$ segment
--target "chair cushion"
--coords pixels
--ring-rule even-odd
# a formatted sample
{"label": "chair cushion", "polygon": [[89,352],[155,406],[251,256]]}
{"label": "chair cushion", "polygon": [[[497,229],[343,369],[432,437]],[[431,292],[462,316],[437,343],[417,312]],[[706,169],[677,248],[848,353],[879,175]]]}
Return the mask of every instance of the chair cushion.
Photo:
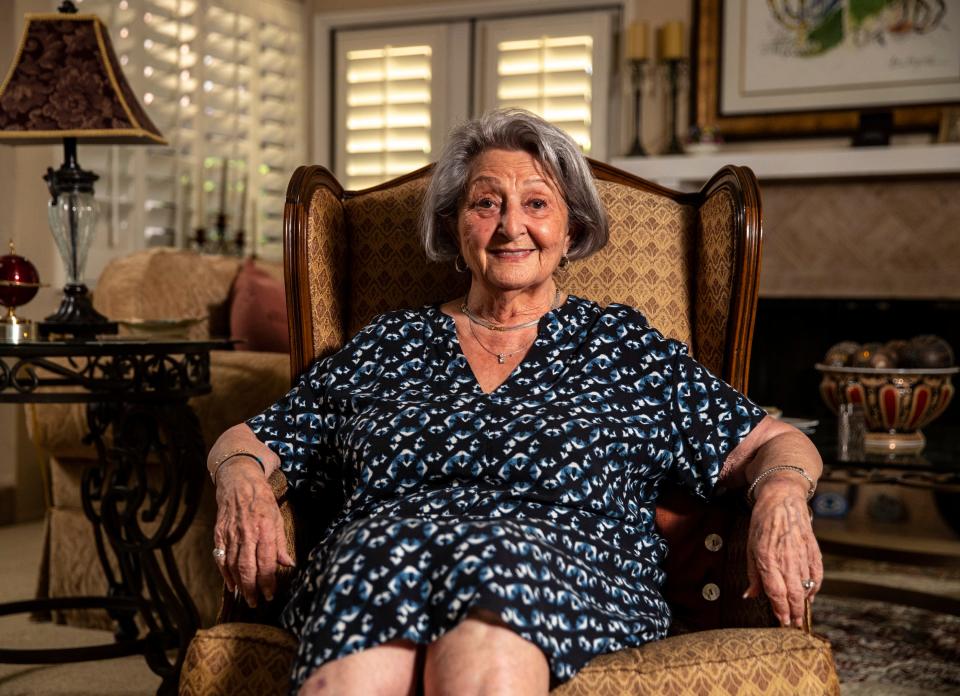
{"label": "chair cushion", "polygon": [[722,629],[685,634],[648,644],[638,649],[628,649],[595,658],[571,680],[552,692],[556,696],[635,696],[641,694],[736,696],[768,694],[785,696],[839,694],[839,685],[829,644],[826,640],[795,629],[767,628],[763,629]]}
{"label": "chair cushion", "polygon": [[246,623],[227,623],[199,631],[192,641],[186,654],[180,681],[180,696],[268,696],[285,694],[289,687],[289,679],[297,644],[292,634],[276,627]]}
{"label": "chair cushion", "polygon": [[[637,648],[596,657],[571,680],[551,692],[556,696],[635,696],[642,694],[698,695],[703,694],[757,695],[840,694],[829,643],[821,638],[792,629],[720,629],[673,637]],[[180,684],[180,696],[266,696],[285,693],[297,641],[288,633],[275,627],[231,622],[198,633],[188,649]]]}

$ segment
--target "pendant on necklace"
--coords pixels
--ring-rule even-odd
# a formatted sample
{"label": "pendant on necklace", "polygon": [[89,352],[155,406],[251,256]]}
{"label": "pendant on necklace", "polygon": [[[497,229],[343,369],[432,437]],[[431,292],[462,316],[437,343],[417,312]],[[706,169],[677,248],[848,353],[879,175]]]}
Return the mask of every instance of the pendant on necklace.
{"label": "pendant on necklace", "polygon": [[497,355],[498,363],[500,364],[504,364],[505,360],[505,356],[502,352]]}

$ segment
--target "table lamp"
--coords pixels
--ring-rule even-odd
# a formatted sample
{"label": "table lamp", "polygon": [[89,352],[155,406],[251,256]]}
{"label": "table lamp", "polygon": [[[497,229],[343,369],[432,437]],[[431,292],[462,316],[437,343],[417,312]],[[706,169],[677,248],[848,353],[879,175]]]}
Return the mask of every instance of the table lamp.
{"label": "table lamp", "polygon": [[58,311],[38,324],[39,336],[59,335],[81,339],[117,332],[117,326],[95,310],[82,277],[96,224],[94,185],[99,176],[78,166],[77,142],[88,144],[168,144],[138,102],[121,71],[104,24],[95,15],[79,13],[71,0],[64,0],[57,13],[27,14],[25,28],[13,63],[0,89],[0,143],[38,145],[63,140],[65,161],[57,171],[49,167],[44,177],[52,197],[47,208],[51,228],[66,270],[64,297]]}

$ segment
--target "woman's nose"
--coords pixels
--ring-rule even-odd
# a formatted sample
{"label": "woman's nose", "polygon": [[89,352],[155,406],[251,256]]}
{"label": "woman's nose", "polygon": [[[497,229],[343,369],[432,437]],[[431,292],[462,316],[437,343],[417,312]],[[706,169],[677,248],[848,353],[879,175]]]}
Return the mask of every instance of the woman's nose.
{"label": "woman's nose", "polygon": [[526,225],[521,210],[516,206],[506,206],[501,215],[500,226],[500,230],[503,235],[510,239],[515,239],[520,237],[527,233]]}

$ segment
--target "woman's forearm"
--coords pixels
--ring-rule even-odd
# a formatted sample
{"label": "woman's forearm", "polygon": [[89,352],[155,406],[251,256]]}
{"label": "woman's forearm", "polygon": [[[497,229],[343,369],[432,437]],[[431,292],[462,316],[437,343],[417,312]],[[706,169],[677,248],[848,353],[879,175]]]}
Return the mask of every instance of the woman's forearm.
{"label": "woman's forearm", "polygon": [[221,475],[230,467],[243,462],[254,462],[252,458],[244,456],[238,456],[224,459],[234,453],[246,452],[255,456],[262,462],[265,476],[269,477],[280,465],[279,457],[259,439],[245,423],[241,423],[226,430],[216,441],[208,454],[207,465],[211,477]]}
{"label": "woman's forearm", "polygon": [[[757,450],[754,456],[744,463],[744,474],[748,485],[757,480],[760,475],[764,477],[756,483],[751,495],[754,501],[772,493],[787,494],[794,492],[807,501],[812,488],[818,480],[822,472],[822,460],[815,446],[804,434],[789,426],[784,426],[767,439]],[[795,467],[805,472],[809,480],[793,468],[770,471],[776,467]]]}
{"label": "woman's forearm", "polygon": [[794,490],[805,499],[810,489],[810,484],[804,476],[792,469],[767,472],[779,466],[800,468],[815,483],[822,473],[822,460],[814,445],[805,435],[795,428],[767,416],[734,450],[727,458],[720,476],[727,487],[749,487],[759,476],[764,475],[754,488],[752,497],[756,500],[765,491],[777,490],[783,492]]}

